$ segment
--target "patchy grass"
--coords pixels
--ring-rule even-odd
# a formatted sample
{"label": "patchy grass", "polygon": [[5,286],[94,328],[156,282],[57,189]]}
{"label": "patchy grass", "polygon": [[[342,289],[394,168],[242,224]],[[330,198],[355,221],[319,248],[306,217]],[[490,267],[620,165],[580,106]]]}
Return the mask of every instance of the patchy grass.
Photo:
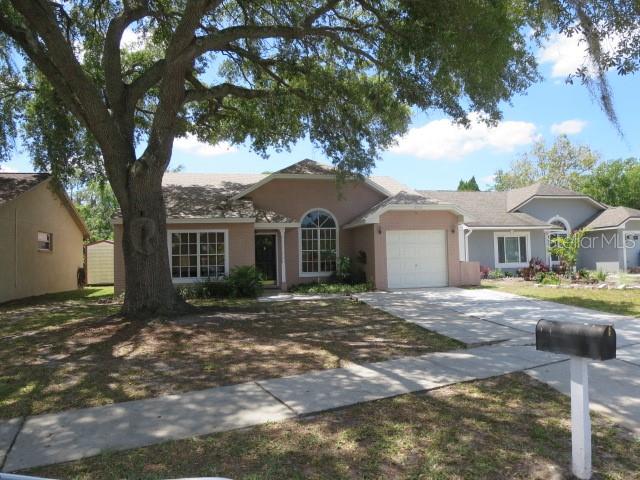
{"label": "patchy grass", "polygon": [[500,281],[482,280],[482,288],[491,288],[506,292],[543,300],[598,310],[611,313],[640,317],[640,292],[636,290],[623,290],[611,289],[607,290],[536,287],[530,282]]}
{"label": "patchy grass", "polygon": [[311,370],[339,367],[346,362],[367,362],[457,348],[462,344],[359,303],[348,300],[306,302],[260,303],[253,300],[198,301],[199,312],[184,317],[147,321],[128,321],[118,315],[119,304],[109,300],[108,291],[86,289],[84,293],[13,304],[0,308],[0,419],[106,404],[300,373]]}
{"label": "patchy grass", "polygon": [[372,283],[347,284],[341,283],[306,283],[293,286],[289,289],[290,292],[306,294],[340,294],[349,295],[355,293],[359,293],[373,291],[374,287]]}
{"label": "patchy grass", "polygon": [[[36,469],[27,473],[57,478],[88,480],[131,478],[146,480],[190,476],[219,476],[237,479],[350,479],[373,478],[434,479],[538,479],[570,478],[570,410],[569,399],[523,374],[515,374],[496,378],[453,386],[426,393],[404,395],[300,419],[268,424],[248,429],[178,441],[122,452],[114,452],[75,462]],[[593,415],[593,453],[595,478],[615,480],[631,480],[640,478],[640,443],[599,415]]]}

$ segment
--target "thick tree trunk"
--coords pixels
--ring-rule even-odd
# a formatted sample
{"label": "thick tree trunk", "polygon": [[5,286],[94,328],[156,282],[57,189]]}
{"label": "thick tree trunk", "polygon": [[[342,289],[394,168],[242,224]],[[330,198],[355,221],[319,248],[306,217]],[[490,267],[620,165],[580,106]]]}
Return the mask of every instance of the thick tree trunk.
{"label": "thick tree trunk", "polygon": [[172,315],[186,311],[189,307],[176,293],[171,278],[169,263],[166,227],[166,217],[161,188],[162,173],[154,175],[148,172],[137,175],[130,175],[127,187],[127,198],[126,207],[122,208],[123,222],[123,249],[125,268],[125,297],[123,313],[128,317],[137,319],[160,315]]}

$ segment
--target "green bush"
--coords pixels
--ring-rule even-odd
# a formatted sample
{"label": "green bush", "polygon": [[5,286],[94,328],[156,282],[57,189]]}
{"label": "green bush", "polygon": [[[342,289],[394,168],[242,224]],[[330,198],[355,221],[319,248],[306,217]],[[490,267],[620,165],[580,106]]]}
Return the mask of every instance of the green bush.
{"label": "green bush", "polygon": [[227,298],[233,295],[229,284],[225,281],[214,281],[208,280],[206,281],[190,284],[180,285],[176,287],[177,293],[186,300],[193,299]]}
{"label": "green bush", "polygon": [[370,282],[363,283],[350,284],[340,283],[309,283],[290,286],[289,291],[293,293],[316,294],[342,294],[347,295],[355,293],[360,293],[374,290],[374,285]]}
{"label": "green bush", "polygon": [[558,285],[560,282],[560,278],[558,274],[554,272],[539,272],[535,278],[535,282],[543,285]]}
{"label": "green bush", "polygon": [[350,283],[352,270],[352,263],[350,258],[346,256],[341,256],[337,258],[336,266],[336,270],[335,275],[336,279],[340,282]]}
{"label": "green bush", "polygon": [[603,282],[605,282],[607,278],[607,273],[601,270],[599,270],[593,274],[598,281]]}
{"label": "green bush", "polygon": [[179,295],[186,300],[195,299],[217,299],[237,297],[254,298],[260,295],[263,289],[261,276],[257,271],[254,266],[241,266],[233,268],[227,278],[218,281],[208,280],[190,284],[177,285],[176,290]]}
{"label": "green bush", "polygon": [[231,291],[231,295],[235,297],[254,298],[260,295],[263,291],[262,278],[260,273],[256,270],[255,266],[239,266],[232,269],[226,281],[229,285]]}
{"label": "green bush", "polygon": [[501,279],[505,278],[505,273],[503,270],[499,269],[495,269],[488,272],[487,277],[489,279]]}

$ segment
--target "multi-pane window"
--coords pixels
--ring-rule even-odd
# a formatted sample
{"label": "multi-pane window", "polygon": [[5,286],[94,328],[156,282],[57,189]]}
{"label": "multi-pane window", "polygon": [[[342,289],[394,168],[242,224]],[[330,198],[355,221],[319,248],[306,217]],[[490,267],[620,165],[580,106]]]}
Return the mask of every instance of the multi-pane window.
{"label": "multi-pane window", "polygon": [[200,254],[200,277],[216,279],[223,277],[225,274],[225,250],[224,233],[220,232],[204,232],[199,234],[200,246],[199,250]]}
{"label": "multi-pane window", "polygon": [[171,269],[173,278],[189,278],[220,279],[226,274],[225,267],[225,232],[180,232],[171,234]]}
{"label": "multi-pane window", "polygon": [[328,212],[318,209],[310,212],[301,220],[301,267],[303,273],[330,273],[335,271],[336,267],[337,241],[337,226],[333,217]]}
{"label": "multi-pane window", "polygon": [[523,264],[527,262],[527,245],[528,237],[525,235],[503,235],[497,237],[498,263],[500,265],[519,264]]}
{"label": "multi-pane window", "polygon": [[38,250],[43,251],[52,251],[52,233],[38,232],[37,237],[38,246]]}

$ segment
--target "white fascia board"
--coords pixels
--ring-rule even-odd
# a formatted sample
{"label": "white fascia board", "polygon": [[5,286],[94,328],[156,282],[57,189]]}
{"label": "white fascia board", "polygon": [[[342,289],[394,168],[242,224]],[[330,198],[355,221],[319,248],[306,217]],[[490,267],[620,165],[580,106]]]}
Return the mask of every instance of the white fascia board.
{"label": "white fascia board", "polygon": [[[230,218],[210,217],[191,217],[187,218],[166,218],[166,224],[188,224],[211,223],[255,223],[255,218],[242,218],[234,217]],[[112,224],[122,224],[124,220],[121,217],[112,219]]]}
{"label": "white fascia board", "polygon": [[256,223],[255,225],[255,229],[269,229],[290,228],[296,228],[300,226],[300,223],[292,222],[294,223],[277,223],[273,222],[275,223]]}
{"label": "white fascia board", "polygon": [[553,225],[543,226],[513,226],[507,225],[485,226],[473,226],[465,225],[465,228],[475,231],[478,230],[485,230],[489,231],[496,230],[494,231],[511,230],[548,230],[561,229]]}
{"label": "white fascia board", "polygon": [[[233,200],[237,200],[266,184],[273,180],[279,179],[292,180],[335,180],[336,176],[333,174],[281,174],[275,173],[266,177],[230,198]],[[375,182],[368,178],[365,178],[363,182],[373,189],[388,197],[392,196],[390,192]]]}
{"label": "white fascia board", "polygon": [[360,219],[356,222],[352,222],[344,226],[345,229],[350,229],[369,224],[375,224],[380,222],[380,216],[389,211],[446,211],[453,212],[462,217],[463,217],[463,221],[471,219],[469,215],[454,204],[435,204],[431,205],[411,204],[403,205],[393,204],[391,205],[387,205],[376,211],[371,213],[367,217]]}

